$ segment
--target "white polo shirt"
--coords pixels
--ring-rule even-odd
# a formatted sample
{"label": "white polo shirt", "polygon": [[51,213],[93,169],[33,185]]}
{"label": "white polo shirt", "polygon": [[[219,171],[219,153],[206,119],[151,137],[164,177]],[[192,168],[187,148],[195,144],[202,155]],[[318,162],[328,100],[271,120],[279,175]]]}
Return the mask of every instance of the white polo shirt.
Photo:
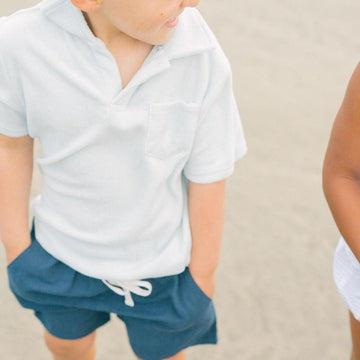
{"label": "white polo shirt", "polygon": [[188,180],[199,183],[212,183],[228,177],[234,172],[234,163],[246,153],[246,143],[234,96],[230,64],[213,34],[197,9],[187,8],[179,18],[179,22],[170,41],[162,45],[155,46],[129,84],[123,90],[117,63],[103,41],[93,35],[81,11],[68,0],[44,0],[35,6],[18,11],[0,20],[0,133],[15,137],[26,135],[39,139],[44,156],[34,158],[42,175],[42,192],[30,203],[35,219],[36,237],[45,250],[61,261],[86,275],[111,281],[126,281],[177,274],[183,271],[190,261],[191,239],[187,202]]}

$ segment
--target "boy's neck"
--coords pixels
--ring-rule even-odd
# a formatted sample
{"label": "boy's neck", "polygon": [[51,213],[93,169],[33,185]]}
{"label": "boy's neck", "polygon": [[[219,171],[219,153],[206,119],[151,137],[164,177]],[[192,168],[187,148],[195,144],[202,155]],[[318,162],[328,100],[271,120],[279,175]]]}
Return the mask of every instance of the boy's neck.
{"label": "boy's neck", "polygon": [[124,33],[116,29],[103,19],[101,15],[95,11],[89,13],[82,11],[84,17],[90,29],[94,35],[104,41],[104,42],[110,49],[115,47],[123,49],[125,51],[132,51],[135,49],[147,47],[152,48],[153,45],[145,43],[141,41],[131,37]]}

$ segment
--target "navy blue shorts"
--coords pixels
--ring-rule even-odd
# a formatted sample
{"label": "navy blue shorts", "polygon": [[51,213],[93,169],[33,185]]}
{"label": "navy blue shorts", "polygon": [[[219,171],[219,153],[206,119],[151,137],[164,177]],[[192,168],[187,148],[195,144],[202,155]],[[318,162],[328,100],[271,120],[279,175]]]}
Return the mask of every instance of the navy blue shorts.
{"label": "navy blue shorts", "polygon": [[147,297],[131,293],[135,306],[125,305],[124,296],[117,294],[100,280],[82,274],[58,260],[46,251],[35,238],[34,220],[31,230],[32,244],[7,266],[7,270],[10,288],[22,306],[34,310],[35,315],[52,335],[64,339],[76,339],[86,336],[110,320],[110,313],[114,313],[126,326],[129,342],[135,354],[143,360],[160,360],[174,355],[185,348],[200,344],[217,344],[217,328],[216,315],[212,299],[206,295],[194,280],[187,266],[182,273],[163,277],[142,279],[151,283],[152,291]]}

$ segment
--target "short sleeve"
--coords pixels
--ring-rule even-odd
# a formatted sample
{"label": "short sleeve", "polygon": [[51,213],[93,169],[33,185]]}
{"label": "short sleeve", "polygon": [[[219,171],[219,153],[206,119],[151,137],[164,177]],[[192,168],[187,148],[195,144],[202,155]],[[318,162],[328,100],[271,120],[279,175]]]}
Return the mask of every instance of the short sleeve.
{"label": "short sleeve", "polygon": [[[28,134],[28,130],[24,108],[21,98],[17,80],[14,73],[12,74],[5,62],[4,58],[6,53],[0,43],[0,133],[8,136],[15,137],[23,136]],[[0,26],[2,23],[3,18],[0,18]],[[11,68],[14,70],[15,66]],[[1,25],[0,27],[0,33],[1,31]]]}
{"label": "short sleeve", "polygon": [[233,91],[231,66],[226,59],[225,66],[221,68],[222,74],[217,68],[216,77],[216,82],[212,85],[204,99],[201,110],[192,150],[183,170],[185,177],[192,182],[201,183],[209,183],[219,181],[230,176],[234,170],[234,163],[245,155],[247,151],[247,145],[244,135],[243,128]]}

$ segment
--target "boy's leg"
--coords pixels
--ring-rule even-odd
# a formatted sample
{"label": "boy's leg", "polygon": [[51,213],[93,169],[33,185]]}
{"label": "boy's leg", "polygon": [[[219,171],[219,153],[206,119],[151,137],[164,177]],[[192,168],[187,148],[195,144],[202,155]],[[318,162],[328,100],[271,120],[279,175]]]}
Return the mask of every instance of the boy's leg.
{"label": "boy's leg", "polygon": [[360,322],[356,320],[352,313],[350,312],[349,311],[350,318],[350,322],[352,341],[352,347],[353,345],[351,359],[349,360],[360,360]]}
{"label": "boy's leg", "polygon": [[[186,360],[185,351],[184,349],[183,351],[182,351],[171,357],[164,359],[162,360]],[[138,360],[142,360],[143,359],[137,358]]]}
{"label": "boy's leg", "polygon": [[67,340],[58,338],[52,335],[45,329],[44,334],[45,343],[53,355],[55,360],[94,360],[95,358],[96,349],[95,345],[96,331],[92,332],[91,334],[76,340]]}
{"label": "boy's leg", "polygon": [[184,349],[183,351],[182,351],[171,357],[164,359],[165,360],[186,360],[185,351]]}

